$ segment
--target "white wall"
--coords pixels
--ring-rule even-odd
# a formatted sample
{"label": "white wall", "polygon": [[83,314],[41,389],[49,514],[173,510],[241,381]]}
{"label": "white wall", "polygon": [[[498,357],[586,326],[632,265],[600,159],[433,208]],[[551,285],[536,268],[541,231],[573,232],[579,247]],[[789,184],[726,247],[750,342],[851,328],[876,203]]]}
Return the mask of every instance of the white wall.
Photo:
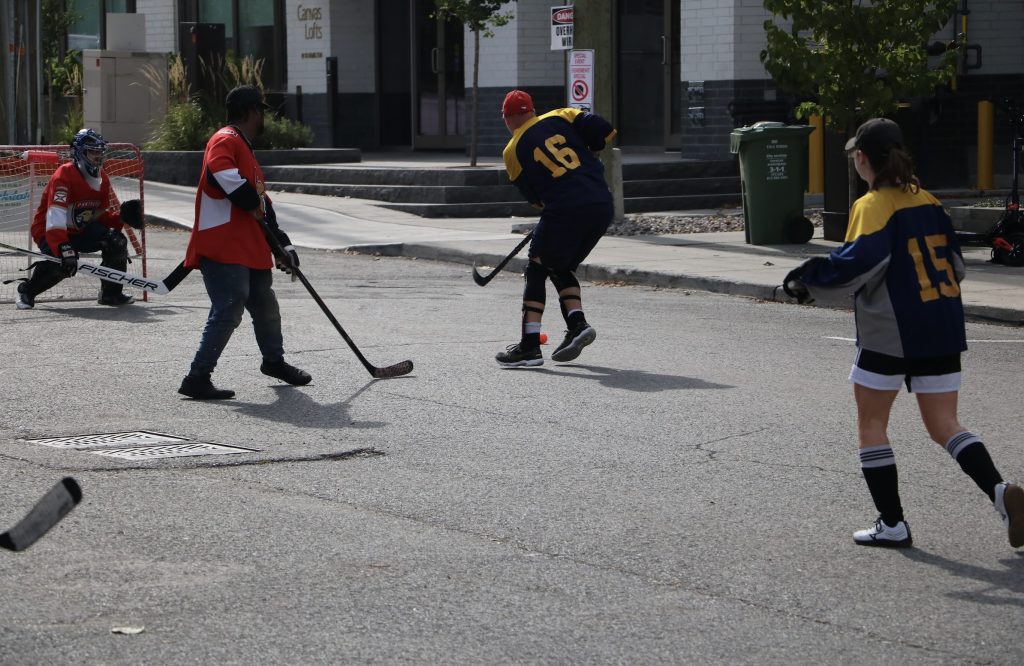
{"label": "white wall", "polygon": [[519,52],[517,85],[526,86],[558,86],[565,84],[565,51],[551,49],[551,7],[571,3],[562,1],[542,0],[519,0],[517,11],[517,25]]}
{"label": "white wall", "polygon": [[[969,70],[968,76],[972,73],[991,75],[998,74],[1012,74],[1024,72],[1024,3],[1020,0],[972,0],[968,5],[967,42],[982,46],[982,68],[978,70]],[[941,33],[941,41],[948,41],[952,35],[952,29]],[[974,63],[976,57],[972,51],[969,56],[969,62]],[[956,23],[960,31],[960,20],[957,16]],[[1010,93],[1020,93],[1020,91],[1006,91]]]}
{"label": "white wall", "polygon": [[[489,38],[481,36],[479,86],[483,88],[490,87],[514,87],[520,84],[518,69],[519,49],[518,38],[520,5],[525,5],[538,0],[522,0],[522,2],[508,3],[501,8],[502,13],[512,12],[515,17],[509,24],[493,29],[494,37]],[[472,85],[474,50],[474,36],[467,29],[464,40],[466,57],[465,76],[465,87],[469,89]]]}
{"label": "white wall", "polygon": [[178,51],[177,38],[178,30],[177,3],[166,0],[137,0],[136,5],[137,13],[145,15],[146,35],[146,51],[151,52],[166,53]]}
{"label": "white wall", "polygon": [[285,0],[285,26],[287,61],[287,82],[288,92],[295,92],[297,86],[302,86],[303,93],[323,93],[326,89],[326,71],[324,58],[329,55],[332,36],[332,17],[331,4],[326,0]]}
{"label": "white wall", "polygon": [[704,0],[681,0],[681,21],[680,38],[681,60],[681,80],[735,80],[734,28],[733,23],[735,12],[734,1]]}

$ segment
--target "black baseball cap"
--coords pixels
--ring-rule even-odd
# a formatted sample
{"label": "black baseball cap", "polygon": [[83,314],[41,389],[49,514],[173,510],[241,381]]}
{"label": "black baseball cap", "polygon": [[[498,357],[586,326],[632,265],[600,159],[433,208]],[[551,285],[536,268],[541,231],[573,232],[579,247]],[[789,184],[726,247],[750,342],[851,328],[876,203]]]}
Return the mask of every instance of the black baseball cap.
{"label": "black baseball cap", "polygon": [[235,111],[241,113],[253,108],[264,110],[271,108],[268,104],[266,104],[260,91],[254,85],[242,85],[233,89],[227,94],[225,102],[229,112]]}
{"label": "black baseball cap", "polygon": [[847,152],[858,149],[874,159],[883,158],[892,147],[903,148],[903,136],[899,125],[893,121],[885,118],[873,118],[862,124],[857,130],[855,136],[846,143],[845,148]]}

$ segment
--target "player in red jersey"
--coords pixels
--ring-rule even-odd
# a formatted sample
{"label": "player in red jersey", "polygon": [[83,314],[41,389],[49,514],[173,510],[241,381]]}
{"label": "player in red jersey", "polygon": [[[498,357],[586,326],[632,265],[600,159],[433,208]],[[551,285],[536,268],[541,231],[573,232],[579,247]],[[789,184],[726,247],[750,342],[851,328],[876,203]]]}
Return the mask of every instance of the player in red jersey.
{"label": "player in red jersey", "polygon": [[[101,251],[101,265],[123,271],[127,270],[128,242],[122,231],[124,223],[136,229],[142,229],[141,203],[137,200],[124,201],[117,209],[110,181],[102,167],[107,141],[92,129],[81,129],[70,143],[71,161],[58,167],[47,184],[31,226],[31,235],[42,253],[61,258],[61,264],[44,260],[35,266],[29,278],[18,285],[17,309],[34,308],[36,296],[77,273],[79,253]],[[118,306],[133,302],[134,298],[123,293],[123,285],[104,281],[101,285],[98,303],[105,305]]]}
{"label": "player in red jersey", "polygon": [[[286,273],[299,266],[299,258],[287,235],[278,226],[272,203],[266,193],[263,175],[253,151],[252,140],[263,131],[266,105],[258,89],[248,84],[231,90],[225,98],[229,124],[216,132],[207,143],[196,199],[195,220],[186,255],[185,267],[200,269],[212,304],[198,350],[178,392],[195,400],[226,399],[234,396],[234,391],[215,388],[210,377],[245,310],[251,315],[256,339],[263,358],[260,372],[293,385],[306,385],[312,380],[308,373],[285,362],[279,305],[272,287],[272,270],[275,264]],[[264,221],[283,249],[283,255],[274,257],[259,220]]]}

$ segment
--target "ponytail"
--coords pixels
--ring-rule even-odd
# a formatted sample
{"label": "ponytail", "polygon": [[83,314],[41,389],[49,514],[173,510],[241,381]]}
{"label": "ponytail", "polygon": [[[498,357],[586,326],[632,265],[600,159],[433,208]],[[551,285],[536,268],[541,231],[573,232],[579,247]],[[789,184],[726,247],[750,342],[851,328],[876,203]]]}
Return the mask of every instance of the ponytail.
{"label": "ponytail", "polygon": [[877,189],[882,186],[899,186],[904,192],[909,191],[916,193],[920,188],[920,182],[914,174],[914,167],[912,158],[904,149],[893,146],[884,157],[880,160],[881,164],[877,164],[875,159],[868,155],[869,160],[876,175],[871,189]]}

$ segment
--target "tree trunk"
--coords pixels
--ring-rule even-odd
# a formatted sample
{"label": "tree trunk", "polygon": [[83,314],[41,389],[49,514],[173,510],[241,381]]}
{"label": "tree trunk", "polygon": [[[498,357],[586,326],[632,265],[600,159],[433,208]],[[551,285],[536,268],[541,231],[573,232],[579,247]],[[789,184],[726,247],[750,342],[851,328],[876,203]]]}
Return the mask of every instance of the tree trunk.
{"label": "tree trunk", "polygon": [[470,165],[472,167],[477,166],[478,117],[478,85],[479,71],[480,29],[474,29],[474,56],[472,90],[471,117]]}

